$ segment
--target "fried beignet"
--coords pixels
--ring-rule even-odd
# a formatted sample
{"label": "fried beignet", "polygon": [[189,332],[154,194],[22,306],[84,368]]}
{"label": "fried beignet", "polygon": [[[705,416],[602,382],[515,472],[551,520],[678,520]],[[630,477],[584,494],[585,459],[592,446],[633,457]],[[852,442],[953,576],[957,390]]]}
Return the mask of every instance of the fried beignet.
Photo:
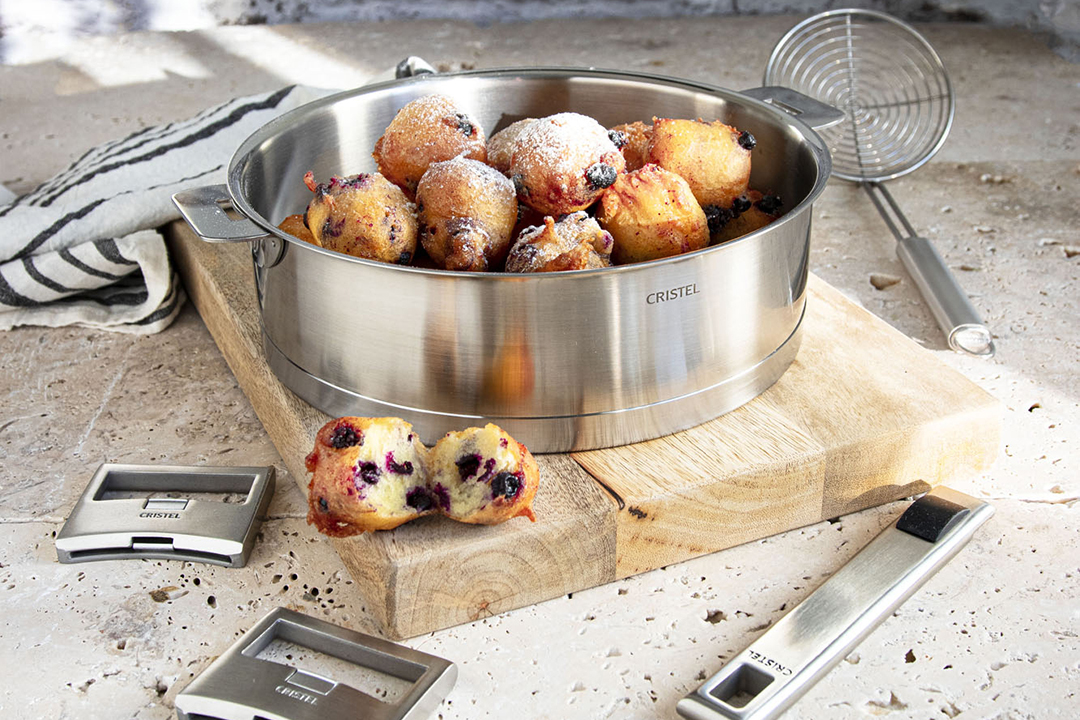
{"label": "fried beignet", "polygon": [[317,434],[314,448],[305,460],[307,470],[313,473],[308,489],[308,522],[325,535],[343,537],[369,531],[391,529],[417,517],[438,511],[426,484],[427,450],[407,422],[398,418],[374,418],[344,417],[328,422]]}
{"label": "fried beignet", "polygon": [[557,222],[550,216],[544,217],[544,225],[527,228],[519,235],[508,256],[506,263],[506,272],[545,272],[600,268],[611,266],[610,256],[613,243],[612,235],[601,228],[596,220],[582,210],[566,216]]}
{"label": "fried beignet", "polygon": [[493,168],[479,161],[460,157],[432,164],[422,178],[416,190],[422,247],[437,265],[449,270],[484,271],[497,268],[503,263],[510,246],[513,229],[518,217],[517,204],[513,183]]}
{"label": "fried beignet", "polygon": [[539,468],[529,450],[496,425],[488,423],[484,428],[471,428],[446,434],[431,450],[429,457],[429,488],[444,514],[453,519],[467,523],[492,525],[521,515],[536,521],[531,506],[539,484]]}
{"label": "fried beignet", "polygon": [[714,207],[704,209],[709,222],[711,239],[709,244],[716,245],[742,236],[766,226],[779,217],[782,200],[777,195],[766,195],[754,190],[749,190],[745,195],[737,198],[729,211]]}
{"label": "fried beignet", "polygon": [[707,122],[701,120],[655,119],[646,160],[677,174],[687,181],[700,205],[713,205],[723,208],[730,208],[734,200],[746,192],[751,171],[751,151],[756,142],[750,133],[740,131],[719,121]]}
{"label": "fried beignet", "polygon": [[593,119],[576,113],[561,113],[531,122],[521,131],[513,145],[509,174],[514,183],[520,201],[545,214],[556,217],[587,208],[594,203],[625,169],[625,162],[621,153],[608,135],[608,131]]}
{"label": "fried beignet", "polygon": [[509,125],[491,136],[487,142],[487,163],[504,174],[508,173],[514,144],[523,131],[536,119],[533,118],[525,118]]}
{"label": "fried beignet", "polygon": [[617,264],[634,263],[676,255],[706,247],[709,241],[709,232],[705,214],[695,198],[688,183],[680,176],[653,164],[648,164],[639,170],[620,176],[616,182],[602,197],[597,220],[615,238],[612,259]]}
{"label": "fried beignet", "polygon": [[620,133],[625,140],[621,146],[621,150],[624,157],[627,173],[639,169],[647,163],[646,158],[654,127],[639,121],[633,123],[618,125],[611,129],[611,133]]}
{"label": "fried beignet", "polygon": [[332,177],[328,183],[315,184],[311,171],[305,175],[305,182],[315,195],[305,212],[306,222],[316,243],[327,249],[355,256],[389,263],[408,264],[416,250],[417,238],[417,224],[413,205],[400,189],[378,173],[364,173],[344,178]]}
{"label": "fried beignet", "polygon": [[299,214],[294,214],[286,217],[278,226],[278,228],[302,241],[319,246],[320,244],[311,232],[307,226],[303,215]]}
{"label": "fried beignet", "polygon": [[477,121],[456,106],[450,98],[435,94],[413,100],[401,108],[374,146],[373,156],[381,173],[389,180],[403,189],[411,198],[415,193],[418,183],[430,164],[462,155],[483,162],[487,157],[485,134]]}

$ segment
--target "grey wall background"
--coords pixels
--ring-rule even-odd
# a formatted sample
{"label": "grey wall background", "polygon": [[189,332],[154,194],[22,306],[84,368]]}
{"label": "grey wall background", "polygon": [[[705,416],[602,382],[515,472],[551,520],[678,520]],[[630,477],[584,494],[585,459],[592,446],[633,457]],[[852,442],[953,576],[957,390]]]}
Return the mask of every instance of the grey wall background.
{"label": "grey wall background", "polygon": [[808,14],[837,7],[858,7],[878,9],[908,20],[973,22],[1020,27],[1038,32],[1058,53],[1076,62],[1080,56],[1080,0],[763,0],[757,3],[746,0],[265,0],[0,0],[0,63],[19,64],[55,57],[75,37],[138,30],[191,30],[219,25],[426,19],[449,19],[488,24],[559,18],[714,16],[758,14]]}

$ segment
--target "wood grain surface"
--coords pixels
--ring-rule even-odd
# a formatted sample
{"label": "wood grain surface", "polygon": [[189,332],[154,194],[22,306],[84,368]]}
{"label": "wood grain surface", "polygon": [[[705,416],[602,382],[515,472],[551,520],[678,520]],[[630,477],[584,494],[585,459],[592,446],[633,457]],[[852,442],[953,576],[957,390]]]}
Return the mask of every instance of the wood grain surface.
{"label": "wood grain surface", "polygon": [[[992,396],[812,275],[801,350],[789,371],[759,398],[715,420],[674,435],[629,446],[569,454],[540,456],[541,486],[535,504],[537,523],[518,518],[496,527],[467,526],[437,517],[422,518],[395,530],[333,541],[366,607],[390,638],[404,638],[467,622],[924,491],[947,480],[984,471],[994,462],[1000,446],[1001,406]],[[264,359],[249,245],[204,244],[181,222],[170,226],[170,247],[190,295],[293,477],[305,491],[309,479],[302,463],[319,427],[330,419],[282,386]]]}

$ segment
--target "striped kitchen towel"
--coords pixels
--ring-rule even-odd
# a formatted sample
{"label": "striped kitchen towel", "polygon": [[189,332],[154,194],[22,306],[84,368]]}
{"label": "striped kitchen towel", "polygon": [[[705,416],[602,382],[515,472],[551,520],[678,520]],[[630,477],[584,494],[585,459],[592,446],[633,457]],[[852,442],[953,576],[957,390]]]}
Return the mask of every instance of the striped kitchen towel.
{"label": "striped kitchen towel", "polygon": [[170,264],[163,236],[155,229],[180,217],[170,197],[182,189],[225,182],[227,163],[244,138],[277,115],[332,91],[292,85],[275,92],[233,100],[208,109],[187,120],[141,129],[125,138],[94,147],[64,170],[32,191],[9,202],[0,197],[0,330],[23,325],[63,326],[76,325],[137,334],[155,333],[167,327],[176,317],[184,301],[184,292]]}

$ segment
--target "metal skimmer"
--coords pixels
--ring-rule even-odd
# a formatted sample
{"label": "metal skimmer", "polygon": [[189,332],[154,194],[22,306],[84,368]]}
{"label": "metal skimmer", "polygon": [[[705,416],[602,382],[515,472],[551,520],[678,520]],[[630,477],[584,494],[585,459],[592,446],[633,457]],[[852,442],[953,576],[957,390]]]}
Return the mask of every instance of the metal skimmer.
{"label": "metal skimmer", "polygon": [[820,13],[796,25],[776,45],[766,67],[765,84],[789,87],[845,111],[846,121],[817,131],[831,149],[833,175],[863,185],[898,242],[897,252],[953,349],[987,357],[995,352],[990,332],[930,241],[918,236],[882,183],[906,174],[924,165],[943,145],[951,127],[955,105],[951,84],[938,54],[914,28],[886,14],[870,10],[844,9]]}

